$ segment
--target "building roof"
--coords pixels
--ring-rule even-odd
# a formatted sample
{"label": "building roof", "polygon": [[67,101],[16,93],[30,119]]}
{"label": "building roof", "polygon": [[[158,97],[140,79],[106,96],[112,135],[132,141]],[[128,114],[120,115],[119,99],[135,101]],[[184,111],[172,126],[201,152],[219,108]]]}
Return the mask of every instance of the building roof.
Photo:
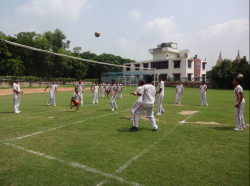
{"label": "building roof", "polygon": [[238,52],[238,53],[236,57],[235,61],[240,62],[241,58],[239,53],[239,49]]}
{"label": "building roof", "polygon": [[223,60],[221,56],[221,52],[220,50],[220,54],[218,59],[216,63],[216,66],[220,64],[220,62],[221,64]]}

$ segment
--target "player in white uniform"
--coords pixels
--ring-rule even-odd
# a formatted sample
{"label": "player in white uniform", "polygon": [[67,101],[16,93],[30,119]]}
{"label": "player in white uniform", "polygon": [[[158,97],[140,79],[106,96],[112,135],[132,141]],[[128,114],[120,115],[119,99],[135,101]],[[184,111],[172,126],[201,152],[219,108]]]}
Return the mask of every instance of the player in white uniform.
{"label": "player in white uniform", "polygon": [[[77,107],[76,110],[76,112],[80,112],[77,110],[79,109],[79,105],[80,105],[78,101],[80,98],[80,103],[81,101],[81,95],[78,90],[78,88],[75,88],[75,92],[72,97],[71,99],[70,108],[72,111],[72,107]],[[73,101],[74,105],[75,106],[71,106]]]}
{"label": "player in white uniform", "polygon": [[207,100],[206,96],[207,86],[205,83],[205,81],[202,81],[202,85],[200,85],[200,97],[201,105],[203,105],[203,99],[204,101],[206,106],[208,106]]}
{"label": "player in white uniform", "polygon": [[179,104],[181,104],[182,94],[183,96],[183,84],[182,86],[181,81],[179,81],[179,83],[176,87],[176,99],[175,104],[178,104],[178,98],[179,100]]}
{"label": "player in white uniform", "polygon": [[83,81],[82,83],[82,79],[81,78],[77,84],[76,84],[75,88],[79,89],[78,90],[78,92],[81,98],[81,106],[83,106],[83,95],[84,89],[85,87]]}
{"label": "player in white uniform", "polygon": [[118,88],[118,99],[122,99],[122,91],[123,85],[122,87],[122,83],[121,80],[117,86]]}
{"label": "player in white uniform", "polygon": [[104,98],[104,89],[105,85],[102,80],[100,84],[99,83],[100,91],[100,97],[103,98]]}
{"label": "player in white uniform", "polygon": [[138,125],[139,116],[140,114],[145,112],[146,110],[146,113],[151,125],[152,125],[153,131],[157,131],[158,127],[156,124],[154,116],[154,111],[155,93],[155,87],[151,84],[152,80],[152,78],[151,76],[147,76],[145,82],[146,84],[142,86],[142,87],[139,93],[138,94],[137,92],[138,96],[143,96],[142,102],[134,112],[133,117],[133,126],[129,129],[132,130],[138,130]]}
{"label": "player in white uniform", "polygon": [[110,94],[111,96],[110,101],[110,105],[111,111],[118,110],[118,108],[115,100],[117,91],[117,87],[115,83],[115,79],[114,81],[113,79],[110,87]]}
{"label": "player in white uniform", "polygon": [[53,80],[51,84],[44,89],[45,92],[47,88],[50,87],[50,99],[48,100],[47,105],[49,106],[50,103],[53,98],[54,107],[55,106],[56,106],[55,94],[57,93],[57,84],[55,84],[55,80]]}
{"label": "player in white uniform", "polygon": [[245,102],[244,96],[243,94],[243,90],[241,86],[240,85],[240,78],[237,77],[233,79],[233,83],[235,86],[234,92],[235,98],[235,112],[236,128],[233,130],[241,130],[246,127],[245,126],[245,125],[243,113]]}
{"label": "player in white uniform", "polygon": [[110,84],[107,82],[106,81],[105,88],[105,95],[107,99],[109,94],[110,88]]}
{"label": "player in white uniform", "polygon": [[140,95],[139,97],[138,93],[141,91],[143,84],[144,86],[144,83],[141,79],[138,83],[139,86],[135,92],[131,92],[130,95],[136,95],[137,96],[137,100],[131,108],[131,112],[132,116],[133,116],[135,109],[136,111],[138,107],[142,102],[142,96]]}
{"label": "player in white uniform", "polygon": [[24,92],[20,90],[20,86],[18,82],[18,78],[14,78],[13,89],[13,113],[19,113],[22,111],[19,111],[19,106],[20,104],[21,94]]}
{"label": "player in white uniform", "polygon": [[156,92],[156,96],[158,93],[157,100],[157,107],[158,113],[155,115],[160,115],[165,112],[165,111],[162,106],[162,102],[164,95],[164,82],[162,81],[162,77],[160,74],[158,78],[159,79],[158,86],[158,91]]}
{"label": "player in white uniform", "polygon": [[92,85],[91,90],[93,94],[93,99],[92,104],[97,103],[98,103],[99,88],[98,83],[96,80],[94,85],[93,83],[93,87]]}

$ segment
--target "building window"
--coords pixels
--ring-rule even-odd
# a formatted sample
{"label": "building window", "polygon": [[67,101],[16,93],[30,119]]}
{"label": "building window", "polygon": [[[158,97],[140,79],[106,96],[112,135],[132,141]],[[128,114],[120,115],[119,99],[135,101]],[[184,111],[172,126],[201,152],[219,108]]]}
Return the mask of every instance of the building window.
{"label": "building window", "polygon": [[134,75],[136,79],[139,79],[140,77],[140,75]]}
{"label": "building window", "polygon": [[148,70],[145,68],[148,68],[148,62],[147,64],[143,64],[143,66],[144,70]]}
{"label": "building window", "polygon": [[191,78],[192,74],[188,74],[188,81],[191,81]]}
{"label": "building window", "polygon": [[188,61],[188,68],[192,68],[192,61]]}
{"label": "building window", "polygon": [[196,81],[199,81],[200,78],[197,74],[196,77]]}
{"label": "building window", "polygon": [[127,66],[126,69],[126,71],[130,71],[130,66]]}
{"label": "building window", "polygon": [[202,75],[202,81],[205,81],[206,79],[205,75]]}
{"label": "building window", "polygon": [[187,53],[184,53],[184,57],[187,58],[188,57]]}
{"label": "building window", "polygon": [[180,61],[174,61],[174,68],[180,68]]}
{"label": "building window", "polygon": [[137,71],[140,70],[139,66],[140,68],[140,64],[135,64],[136,69],[135,67],[136,72]]}
{"label": "building window", "polygon": [[168,69],[168,61],[161,61],[157,62],[151,62],[151,68],[162,69]]}
{"label": "building window", "polygon": [[168,80],[167,79],[167,74],[161,74],[163,82],[164,81]]}
{"label": "building window", "polygon": [[200,69],[200,62],[196,62],[196,69]]}
{"label": "building window", "polygon": [[176,81],[180,81],[180,74],[174,74],[174,80]]}
{"label": "building window", "polygon": [[202,69],[205,70],[205,63],[202,63]]}

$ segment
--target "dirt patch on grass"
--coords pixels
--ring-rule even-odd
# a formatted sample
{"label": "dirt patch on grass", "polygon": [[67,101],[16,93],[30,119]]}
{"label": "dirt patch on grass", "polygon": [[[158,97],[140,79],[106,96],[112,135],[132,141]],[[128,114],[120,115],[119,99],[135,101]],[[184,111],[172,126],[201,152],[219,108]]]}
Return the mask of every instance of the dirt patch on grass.
{"label": "dirt patch on grass", "polygon": [[[34,88],[32,89],[21,89],[25,94],[28,93],[39,93],[44,92],[44,88]],[[12,89],[1,89],[0,91],[0,95],[9,95],[13,94],[13,93]],[[59,91],[74,91],[74,87],[59,87],[58,86],[57,91],[61,92]],[[91,88],[88,88],[90,87],[86,88],[83,90],[87,90]],[[46,92],[49,92],[49,90],[48,88]]]}
{"label": "dirt patch on grass", "polygon": [[177,114],[185,115],[188,115],[193,114],[198,112],[200,111],[182,111]]}
{"label": "dirt patch on grass", "polygon": [[[195,122],[185,122],[183,123],[190,124],[202,124],[215,125],[221,125],[221,123],[213,122],[215,121],[207,122],[202,121],[199,121]],[[180,123],[182,122],[180,121],[179,121]]]}
{"label": "dirt patch on grass", "polygon": [[53,119],[55,117],[49,117],[49,119]]}
{"label": "dirt patch on grass", "polygon": [[250,124],[246,124],[246,126],[250,126]]}

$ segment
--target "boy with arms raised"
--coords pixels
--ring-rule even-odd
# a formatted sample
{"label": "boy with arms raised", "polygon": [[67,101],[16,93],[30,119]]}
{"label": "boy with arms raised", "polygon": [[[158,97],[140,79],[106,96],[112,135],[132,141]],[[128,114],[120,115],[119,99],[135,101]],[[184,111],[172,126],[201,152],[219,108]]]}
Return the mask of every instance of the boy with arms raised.
{"label": "boy with arms raised", "polygon": [[138,130],[138,125],[139,116],[140,114],[145,112],[146,111],[147,116],[153,129],[151,130],[156,131],[157,131],[158,127],[156,124],[154,116],[154,111],[153,111],[155,99],[155,87],[151,84],[152,82],[152,78],[151,76],[147,76],[145,80],[145,85],[143,85],[139,93],[136,94],[139,96],[143,96],[142,102],[134,112],[133,117],[133,126],[129,129],[132,130]]}
{"label": "boy with arms raised", "polygon": [[176,99],[175,104],[178,104],[178,100],[179,100],[179,104],[181,104],[181,101],[183,93],[183,84],[182,86],[181,81],[179,81],[179,83],[176,87]]}
{"label": "boy with arms raised", "polygon": [[118,110],[118,108],[115,100],[117,91],[117,87],[115,83],[115,80],[112,80],[112,83],[110,87],[110,96],[111,94],[110,105],[111,111]]}

